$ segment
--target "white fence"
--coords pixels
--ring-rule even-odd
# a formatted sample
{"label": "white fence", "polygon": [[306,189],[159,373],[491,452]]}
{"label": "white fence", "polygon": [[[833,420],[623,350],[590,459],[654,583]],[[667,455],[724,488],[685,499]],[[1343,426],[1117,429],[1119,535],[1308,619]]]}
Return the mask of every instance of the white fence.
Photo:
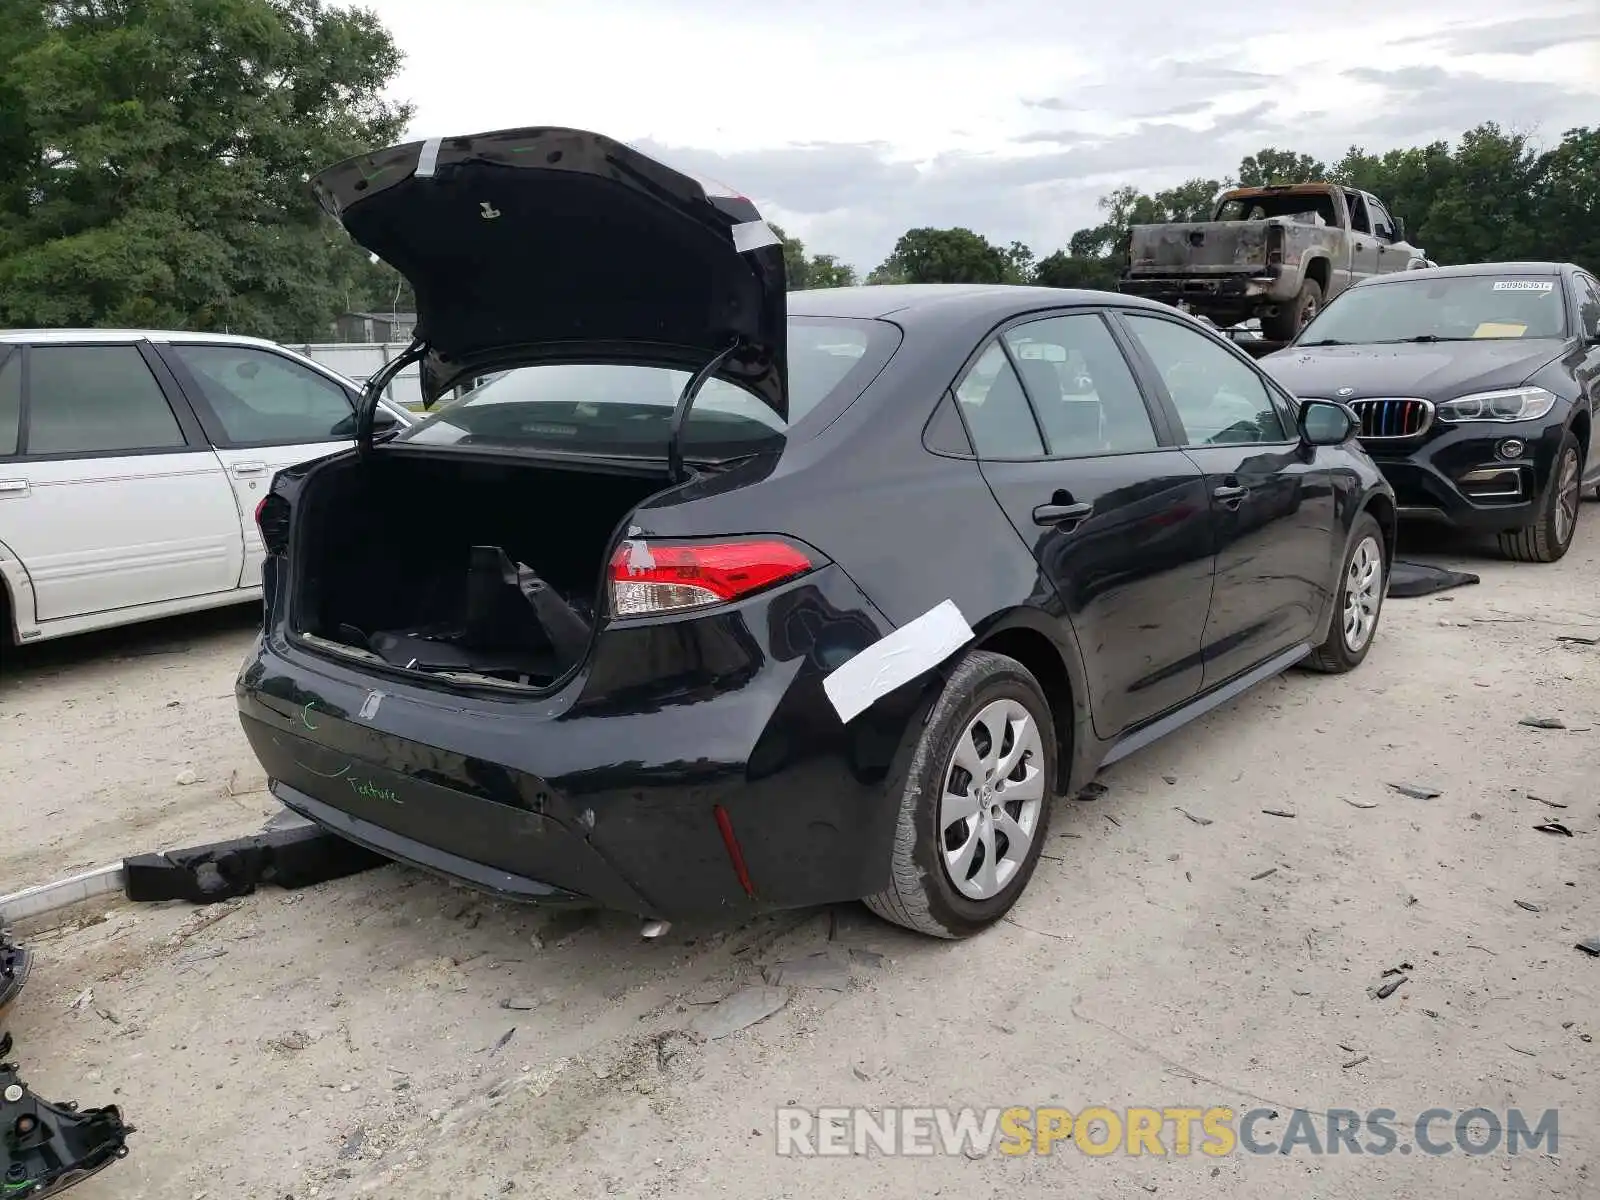
{"label": "white fence", "polygon": [[[385,364],[403,352],[409,343],[343,343],[297,344],[288,347],[336,371],[359,384],[363,384]],[[419,408],[422,402],[418,365],[412,364],[402,370],[385,388],[385,397],[394,403],[410,408]]]}

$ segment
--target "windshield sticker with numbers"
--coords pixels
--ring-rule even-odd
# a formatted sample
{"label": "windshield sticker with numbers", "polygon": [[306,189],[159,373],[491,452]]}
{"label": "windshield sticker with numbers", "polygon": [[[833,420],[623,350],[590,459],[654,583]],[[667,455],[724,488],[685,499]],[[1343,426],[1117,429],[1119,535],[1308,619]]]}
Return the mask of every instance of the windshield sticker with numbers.
{"label": "windshield sticker with numbers", "polygon": [[1552,291],[1554,286],[1553,281],[1545,280],[1499,280],[1492,285],[1492,291],[1516,291],[1546,293]]}

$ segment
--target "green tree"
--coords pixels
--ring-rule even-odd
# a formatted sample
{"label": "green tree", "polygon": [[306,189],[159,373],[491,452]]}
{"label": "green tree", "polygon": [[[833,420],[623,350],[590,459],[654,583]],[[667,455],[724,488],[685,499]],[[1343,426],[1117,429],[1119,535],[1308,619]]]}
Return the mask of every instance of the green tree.
{"label": "green tree", "polygon": [[1000,283],[1005,281],[1011,264],[1006,252],[971,230],[963,227],[940,229],[925,227],[911,230],[901,236],[886,262],[874,272],[875,277],[883,272],[882,282],[895,275],[899,281],[915,283]]}
{"label": "green tree", "polygon": [[815,288],[849,287],[857,284],[857,273],[853,267],[838,260],[836,256],[828,254],[820,254],[810,259],[807,267],[810,285]]}
{"label": "green tree", "polygon": [[864,282],[868,285],[887,285],[902,284],[908,282],[903,269],[896,259],[892,255],[868,273]]}
{"label": "green tree", "polygon": [[1238,186],[1250,187],[1319,181],[1326,177],[1328,169],[1325,164],[1309,155],[1271,148],[1266,148],[1246,157],[1241,162],[1238,174]]}
{"label": "green tree", "polygon": [[1115,291],[1118,275],[1114,261],[1106,257],[1077,255],[1064,251],[1057,251],[1039,261],[1035,270],[1033,282],[1041,286],[1064,288],[1083,288]]}
{"label": "green tree", "polygon": [[322,216],[305,185],[310,174],[339,159],[399,139],[411,109],[381,99],[402,58],[374,14],[303,0],[0,0],[0,286],[0,324],[152,325],[245,332],[283,339],[325,336],[329,321],[342,310],[373,303],[377,275],[343,231]]}
{"label": "green tree", "polygon": [[1023,242],[1014,240],[1002,253],[1005,262],[1004,273],[1004,282],[1015,284],[1027,284],[1033,281],[1036,269],[1033,250]]}
{"label": "green tree", "polygon": [[1520,259],[1539,256],[1560,234],[1539,227],[1535,207],[1542,159],[1525,135],[1507,134],[1491,123],[1466,132],[1456,146],[1451,172],[1421,217],[1419,233],[1428,240],[1424,243],[1439,261],[1464,262]]}
{"label": "green tree", "polygon": [[1600,127],[1567,130],[1559,145],[1542,157],[1534,200],[1535,226],[1548,237],[1540,248],[1541,257],[1577,263],[1600,273]]}
{"label": "green tree", "polygon": [[792,291],[853,285],[857,281],[854,268],[841,262],[833,255],[808,256],[803,240],[788,235],[779,225],[768,223],[781,240],[784,252],[787,289]]}

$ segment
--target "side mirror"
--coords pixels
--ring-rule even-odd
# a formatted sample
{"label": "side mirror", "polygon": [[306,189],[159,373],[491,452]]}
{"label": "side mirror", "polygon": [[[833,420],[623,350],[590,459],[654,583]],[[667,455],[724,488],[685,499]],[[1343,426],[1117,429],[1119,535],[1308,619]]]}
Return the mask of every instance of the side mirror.
{"label": "side mirror", "polygon": [[[392,413],[380,407],[374,412],[373,427],[374,434],[380,433],[396,429],[401,423]],[[351,414],[337,422],[330,431],[329,437],[338,439],[355,437],[357,428],[355,413]]]}
{"label": "side mirror", "polygon": [[1337,446],[1343,444],[1356,434],[1360,426],[1359,418],[1353,410],[1346,405],[1324,400],[1305,400],[1300,402],[1297,425],[1299,437],[1304,444],[1312,446]]}

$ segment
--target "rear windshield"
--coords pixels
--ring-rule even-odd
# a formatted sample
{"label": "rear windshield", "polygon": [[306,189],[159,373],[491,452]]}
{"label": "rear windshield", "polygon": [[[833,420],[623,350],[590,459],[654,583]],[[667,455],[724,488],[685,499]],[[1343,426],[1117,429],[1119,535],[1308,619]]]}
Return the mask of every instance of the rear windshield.
{"label": "rear windshield", "polygon": [[1314,224],[1317,217],[1326,225],[1336,225],[1338,221],[1331,193],[1269,193],[1261,195],[1228,199],[1220,204],[1214,220],[1221,221],[1253,221],[1279,217],[1303,217]]}
{"label": "rear windshield", "polygon": [[[691,373],[682,370],[636,365],[586,364],[542,364],[505,371],[405,430],[396,440],[444,445],[508,446],[625,457],[658,457],[665,454],[671,413]],[[877,320],[791,317],[788,323],[789,420],[787,425],[755,395],[723,380],[709,380],[699,392],[684,428],[684,457],[714,460],[773,450],[822,428],[862,393],[899,344],[897,328]]]}
{"label": "rear windshield", "polygon": [[1562,282],[1556,275],[1486,275],[1396,278],[1391,282],[1351,288],[1337,298],[1303,330],[1296,344],[1305,345],[1319,342],[1374,344],[1412,341],[1557,338],[1565,335],[1566,316]]}

